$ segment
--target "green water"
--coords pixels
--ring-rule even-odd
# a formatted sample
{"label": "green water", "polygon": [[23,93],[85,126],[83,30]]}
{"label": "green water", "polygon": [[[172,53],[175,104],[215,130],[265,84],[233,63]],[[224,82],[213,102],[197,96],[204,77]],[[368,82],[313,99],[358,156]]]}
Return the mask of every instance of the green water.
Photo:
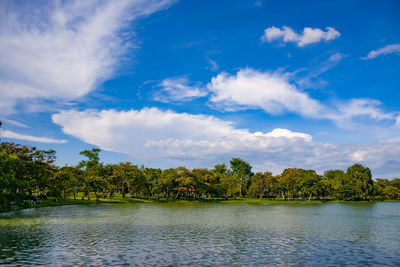
{"label": "green water", "polygon": [[178,204],[161,204],[149,203],[127,204],[111,204],[50,207],[24,210],[0,215],[0,265],[45,265],[68,266],[128,265],[143,266],[155,265],[166,266],[184,265],[199,266],[214,266],[218,265],[233,266],[253,265],[310,266],[355,265],[400,266],[400,203],[396,202],[386,203],[350,204],[335,203],[327,204],[259,204],[225,203],[200,204],[196,203]]}

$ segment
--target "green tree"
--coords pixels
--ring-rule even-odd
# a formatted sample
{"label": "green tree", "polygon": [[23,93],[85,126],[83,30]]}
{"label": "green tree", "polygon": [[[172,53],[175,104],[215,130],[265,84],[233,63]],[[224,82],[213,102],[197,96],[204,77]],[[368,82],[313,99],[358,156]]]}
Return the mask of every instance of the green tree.
{"label": "green tree", "polygon": [[119,163],[118,165],[114,165],[113,168],[112,178],[112,183],[118,190],[121,194],[123,199],[124,198],[125,198],[127,190],[128,190],[128,186],[131,174],[130,171],[131,163],[127,162],[123,163]]}
{"label": "green tree", "polygon": [[149,197],[153,197],[153,195],[158,195],[160,192],[157,191],[157,185],[158,181],[160,178],[162,171],[161,169],[152,168],[148,168],[142,167],[141,170],[143,174],[145,183],[144,184],[146,192]]}
{"label": "green tree", "polygon": [[373,193],[374,188],[373,187],[373,182],[371,173],[370,169],[359,164],[354,164],[347,169],[346,175],[349,180],[352,184],[353,197],[356,199],[371,199],[371,197]]}
{"label": "green tree", "polygon": [[261,173],[262,172],[257,172],[251,179],[251,184],[249,188],[249,195],[254,198],[258,197],[261,201],[264,196],[267,193],[271,192],[275,182],[277,181],[275,179],[271,172],[267,172]]}
{"label": "green tree", "polygon": [[98,197],[102,189],[102,183],[103,183],[101,175],[101,168],[99,160],[99,154],[101,150],[97,148],[93,148],[90,150],[84,150],[79,153],[88,159],[81,161],[78,165],[79,169],[83,170],[84,183],[83,184],[83,190],[84,194],[82,198],[83,200],[86,196],[89,201],[90,199],[90,193],[94,191],[96,199],[100,198]]}
{"label": "green tree", "polygon": [[400,199],[400,189],[397,188],[397,187],[390,185],[383,189],[383,193],[386,199],[388,199],[395,200]]}
{"label": "green tree", "polygon": [[302,197],[304,196],[308,196],[308,201],[312,201],[311,200],[313,196],[318,196],[321,191],[321,177],[313,170],[301,170],[301,176],[299,177],[300,189]]}
{"label": "green tree", "polygon": [[177,195],[179,194],[178,189],[178,184],[177,180],[178,176],[177,170],[174,168],[169,168],[171,169],[166,169],[162,171],[160,178],[157,184],[157,190],[167,199],[169,199],[171,194],[175,194]]}
{"label": "green tree", "polygon": [[279,185],[281,193],[283,199],[285,199],[285,195],[287,197],[288,201],[292,198],[293,198],[297,197],[300,191],[300,184],[299,182],[301,178],[302,172],[302,170],[297,168],[288,168],[283,171],[279,178]]}
{"label": "green tree", "polygon": [[349,198],[353,195],[353,191],[351,182],[346,173],[341,170],[329,170],[324,173],[323,179],[329,183],[329,185],[331,192],[329,193],[334,199],[345,200]]}
{"label": "green tree", "polygon": [[237,185],[239,189],[239,194],[242,198],[244,194],[246,189],[249,184],[251,177],[253,174],[251,171],[252,168],[250,164],[243,160],[239,158],[233,158],[230,162],[230,167],[232,175],[232,179],[236,179],[237,181]]}

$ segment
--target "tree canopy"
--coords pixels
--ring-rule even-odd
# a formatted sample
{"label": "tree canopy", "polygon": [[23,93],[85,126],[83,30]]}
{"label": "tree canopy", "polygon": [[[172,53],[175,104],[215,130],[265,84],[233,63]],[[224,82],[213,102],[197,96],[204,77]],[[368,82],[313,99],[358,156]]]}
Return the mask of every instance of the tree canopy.
{"label": "tree canopy", "polygon": [[229,168],[224,164],[218,164],[212,169],[199,168],[190,170],[185,167],[170,168],[165,170],[134,165],[130,161],[117,164],[105,164],[100,161],[100,149],[96,148],[79,152],[84,158],[75,166],[67,166],[59,167],[54,164],[55,158],[55,150],[40,150],[35,147],[3,142],[0,146],[0,211],[10,210],[14,207],[28,206],[31,201],[36,199],[51,198],[57,201],[71,197],[85,199],[113,198],[117,195],[123,198],[129,197],[137,198],[174,200],[179,199],[195,200],[214,199],[222,199],[242,197],[289,200],[369,200],[400,199],[400,177],[392,180],[382,179],[373,180],[370,169],[360,164],[355,164],[349,167],[345,172],[341,170],[328,170],[321,176],[314,171],[296,168],[288,168],[278,175],[274,175],[268,171],[252,173],[252,165],[240,158],[232,158]]}

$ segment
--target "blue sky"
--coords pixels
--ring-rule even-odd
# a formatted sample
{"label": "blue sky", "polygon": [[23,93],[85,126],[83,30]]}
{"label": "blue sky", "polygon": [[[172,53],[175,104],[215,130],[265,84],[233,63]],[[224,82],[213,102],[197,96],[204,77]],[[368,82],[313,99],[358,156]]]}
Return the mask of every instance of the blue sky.
{"label": "blue sky", "polygon": [[1,140],[21,143],[57,151],[58,165],[75,164],[81,160],[79,151],[96,146],[102,149],[102,161],[113,163],[129,160],[136,164],[164,168],[181,166],[209,168],[218,163],[227,163],[233,157],[240,157],[250,162],[255,170],[270,170],[277,174],[287,167],[313,168],[320,173],[329,169],[345,169],[353,163],[360,163],[371,168],[375,177],[400,177],[400,16],[400,3],[395,1],[213,1],[126,0],[122,1],[51,1],[0,1],[0,93],[0,118],[4,124],[0,132]]}

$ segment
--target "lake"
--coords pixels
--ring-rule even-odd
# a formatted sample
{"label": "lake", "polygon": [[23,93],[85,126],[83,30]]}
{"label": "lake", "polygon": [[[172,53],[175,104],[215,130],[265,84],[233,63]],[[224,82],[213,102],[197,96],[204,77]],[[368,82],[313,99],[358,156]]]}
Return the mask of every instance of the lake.
{"label": "lake", "polygon": [[205,266],[280,265],[284,266],[375,265],[400,266],[400,202],[372,203],[285,204],[277,203],[250,204],[242,203],[176,203],[101,204],[97,205],[64,206],[30,209],[0,214],[0,265],[43,265],[73,266],[124,265],[147,266],[151,265],[168,266],[184,265]]}

